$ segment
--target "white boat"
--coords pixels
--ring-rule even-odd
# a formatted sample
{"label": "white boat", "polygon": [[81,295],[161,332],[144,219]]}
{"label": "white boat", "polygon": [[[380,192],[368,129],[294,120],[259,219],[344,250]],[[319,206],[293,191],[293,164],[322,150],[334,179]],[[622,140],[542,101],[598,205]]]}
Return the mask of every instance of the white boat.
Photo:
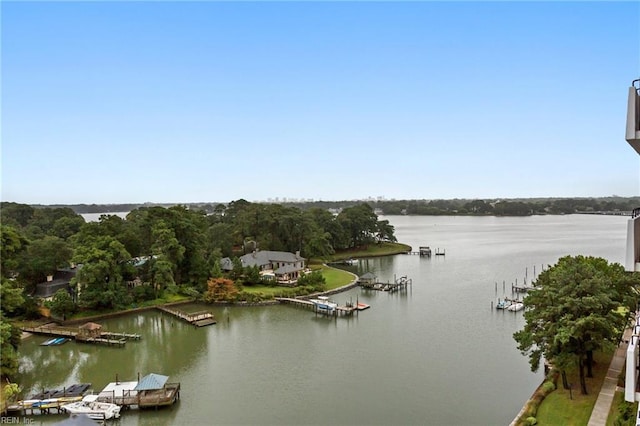
{"label": "white boat", "polygon": [[337,303],[331,301],[328,297],[324,296],[318,296],[318,298],[316,299],[312,299],[310,300],[315,306],[318,311],[331,312],[332,312],[338,307]]}
{"label": "white boat", "polygon": [[343,261],[348,265],[357,265],[358,263],[358,259],[354,259],[353,258]]}
{"label": "white boat", "polygon": [[511,300],[503,299],[504,300],[498,299],[498,301],[496,305],[496,309],[508,309],[512,304]]}
{"label": "white boat", "polygon": [[521,302],[515,302],[508,307],[507,310],[514,312],[524,309],[524,304]]}
{"label": "white boat", "polygon": [[97,401],[98,395],[87,395],[82,400],[68,404],[63,405],[61,408],[70,414],[86,414],[89,418],[99,420],[105,420],[119,417],[121,407],[115,404],[102,402]]}

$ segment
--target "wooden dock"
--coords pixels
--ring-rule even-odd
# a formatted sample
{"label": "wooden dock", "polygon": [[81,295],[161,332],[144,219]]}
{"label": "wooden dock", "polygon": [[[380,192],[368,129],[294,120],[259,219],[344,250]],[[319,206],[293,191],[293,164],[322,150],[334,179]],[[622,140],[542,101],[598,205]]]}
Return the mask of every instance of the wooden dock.
{"label": "wooden dock", "polygon": [[329,311],[321,309],[317,309],[316,304],[315,304],[309,300],[294,298],[275,298],[279,303],[288,304],[313,310],[316,314],[320,314],[330,316],[351,315],[357,311],[367,309],[370,305],[346,303],[344,306],[337,306],[334,310]]}
{"label": "wooden dock", "polygon": [[72,338],[77,342],[84,343],[99,344],[117,347],[124,347],[127,340],[139,340],[142,338],[139,334],[104,332],[101,331],[99,335],[88,337],[80,336],[78,331],[72,329],[60,327],[50,327],[40,326],[38,327],[21,327],[22,331],[36,334],[59,337],[67,337]]}
{"label": "wooden dock", "polygon": [[216,321],[213,314],[207,311],[203,311],[192,313],[186,313],[176,310],[171,309],[163,306],[157,306],[157,310],[158,309],[162,311],[189,323],[196,326],[201,327],[209,325],[216,324]]}
{"label": "wooden dock", "polygon": [[379,282],[363,282],[359,285],[364,289],[381,291],[394,292],[402,290],[406,290],[409,285],[412,285],[412,279],[407,278],[405,275],[397,279],[392,283],[390,282],[385,283]]}
{"label": "wooden dock", "polygon": [[166,383],[163,389],[161,389],[150,391],[145,391],[144,394],[138,393],[137,404],[139,408],[154,408],[172,405],[180,399],[180,383]]}
{"label": "wooden dock", "polygon": [[436,256],[444,256],[445,254],[445,250],[443,249],[437,248],[435,252],[435,254],[429,246],[421,246],[418,251],[409,251],[405,252],[405,254],[414,255],[419,255],[420,257],[424,257],[431,258],[432,254]]}

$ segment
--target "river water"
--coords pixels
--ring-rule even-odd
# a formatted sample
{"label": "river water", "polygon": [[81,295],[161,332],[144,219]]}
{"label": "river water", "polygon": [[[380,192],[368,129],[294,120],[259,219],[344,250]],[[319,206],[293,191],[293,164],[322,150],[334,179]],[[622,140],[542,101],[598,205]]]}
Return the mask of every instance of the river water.
{"label": "river water", "polygon": [[[397,239],[417,249],[422,245],[446,251],[446,255],[423,258],[413,254],[363,260],[347,268],[359,274],[369,271],[385,282],[404,275],[413,281],[407,291],[390,294],[356,288],[332,297],[337,303],[360,300],[373,306],[351,318],[329,319],[292,306],[233,308],[212,307],[219,324],[199,329],[156,312],[145,312],[99,322],[108,330],[142,334],[140,342],[128,342],[124,349],[69,343],[56,347],[38,346],[46,338],[34,336],[25,340],[21,348],[21,385],[32,392],[88,381],[98,391],[117,376],[124,381],[153,372],[170,376],[169,380],[182,382],[181,400],[175,407],[154,411],[127,411],[114,425],[321,425],[508,425],[541,381],[543,372],[531,373],[527,358],[518,352],[511,335],[524,325],[522,314],[491,309],[498,297],[511,296],[511,283],[530,283],[536,274],[565,255],[591,255],[622,263],[624,258],[627,218],[616,216],[572,215],[507,218],[477,217],[385,216],[395,226]],[[60,421],[63,416],[34,416],[37,425]]]}

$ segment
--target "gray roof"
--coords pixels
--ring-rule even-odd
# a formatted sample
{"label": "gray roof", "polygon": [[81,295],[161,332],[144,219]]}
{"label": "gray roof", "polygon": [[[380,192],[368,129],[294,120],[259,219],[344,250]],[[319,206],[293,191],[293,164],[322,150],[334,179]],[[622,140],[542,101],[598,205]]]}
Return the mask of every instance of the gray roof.
{"label": "gray roof", "polygon": [[240,259],[243,266],[260,266],[267,265],[274,262],[280,262],[293,263],[305,260],[305,259],[297,254],[281,251],[270,251],[266,250],[264,251],[257,251],[244,255]]}
{"label": "gray roof", "polygon": [[302,270],[304,268],[298,267],[296,267],[292,265],[284,265],[274,271],[276,275],[281,275],[298,271]]}
{"label": "gray roof", "polygon": [[167,381],[168,380],[168,376],[152,373],[142,378],[134,389],[135,391],[155,390],[162,389]]}
{"label": "gray roof", "polygon": [[229,271],[233,270],[233,262],[229,257],[225,257],[220,260],[220,266],[222,270],[226,270]]}
{"label": "gray roof", "polygon": [[34,296],[42,298],[47,298],[53,296],[58,290],[63,289],[70,290],[70,281],[76,274],[76,269],[71,269],[67,268],[65,269],[60,269],[54,272],[52,281],[46,281],[36,284],[36,288]]}

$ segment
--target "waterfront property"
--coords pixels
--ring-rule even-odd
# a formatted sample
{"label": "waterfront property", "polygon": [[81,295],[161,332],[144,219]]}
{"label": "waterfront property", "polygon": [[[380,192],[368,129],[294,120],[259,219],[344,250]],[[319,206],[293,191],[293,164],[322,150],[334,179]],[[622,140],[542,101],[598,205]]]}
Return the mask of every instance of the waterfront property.
{"label": "waterfront property", "polygon": [[67,268],[65,269],[60,269],[47,276],[46,281],[36,284],[36,289],[34,295],[37,298],[45,300],[52,300],[56,292],[60,290],[65,290],[72,294],[73,294],[73,290],[70,284],[72,279],[76,276],[77,268]]}
{"label": "waterfront property", "polygon": [[[279,285],[291,286],[295,286],[299,277],[301,276],[305,269],[305,263],[306,259],[300,256],[300,252],[293,253],[281,251],[260,250],[256,250],[251,253],[241,256],[240,260],[243,267],[250,267],[257,266],[261,275],[267,277],[273,277]],[[221,259],[221,266],[223,270],[229,271],[233,269],[233,262],[228,258]]]}
{"label": "waterfront property", "polygon": [[172,405],[180,399],[180,383],[167,383],[168,376],[152,373],[137,381],[131,381],[121,382],[117,380],[108,384],[98,395],[97,401],[114,404],[128,408],[155,408]]}

